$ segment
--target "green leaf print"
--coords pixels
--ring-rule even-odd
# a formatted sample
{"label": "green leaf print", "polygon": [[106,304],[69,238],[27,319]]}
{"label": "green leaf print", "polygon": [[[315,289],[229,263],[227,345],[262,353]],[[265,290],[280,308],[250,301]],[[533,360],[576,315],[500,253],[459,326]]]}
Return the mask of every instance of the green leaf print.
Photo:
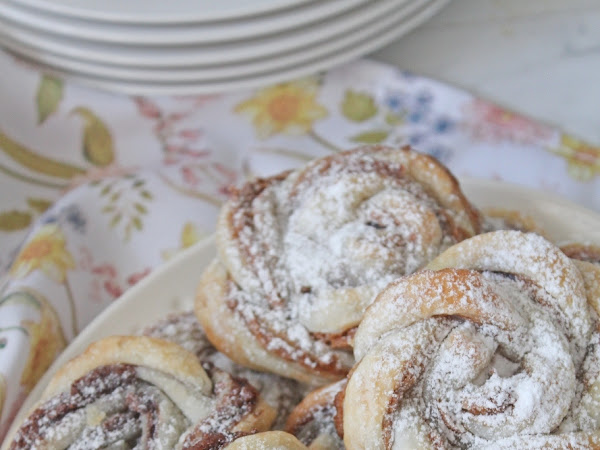
{"label": "green leaf print", "polygon": [[17,142],[1,131],[0,132],[0,151],[4,152],[9,157],[14,161],[27,168],[35,172],[46,175],[60,178],[69,179],[77,175],[83,175],[86,171],[70,164],[61,162],[48,158],[36,153]]}
{"label": "green leaf print", "polygon": [[375,116],[378,110],[377,106],[373,98],[368,94],[347,90],[341,105],[341,109],[344,116],[348,119],[355,122],[363,122]]}
{"label": "green leaf print", "polygon": [[91,163],[99,167],[105,167],[114,162],[115,156],[113,140],[112,136],[106,125],[90,109],[83,107],[73,109],[72,113],[78,115],[84,120],[83,151],[84,157]]}
{"label": "green leaf print", "polygon": [[149,212],[149,207],[153,197],[151,193],[147,190],[145,181],[134,176],[124,176],[116,179],[106,180],[97,186],[102,204],[101,213],[108,215],[108,227],[117,229],[123,234],[125,242],[129,240],[134,232],[143,230],[143,219]]}
{"label": "green leaf print", "polygon": [[371,131],[364,132],[353,137],[351,139],[353,142],[369,144],[375,144],[383,142],[388,136],[390,132],[383,130],[373,130]]}
{"label": "green leaf print", "polygon": [[46,211],[52,204],[52,202],[44,199],[36,198],[32,198],[30,197],[26,199],[28,206],[35,211],[40,214]]}
{"label": "green leaf print", "polygon": [[391,126],[396,126],[402,124],[402,123],[404,119],[402,116],[389,112],[385,115],[385,123]]}
{"label": "green leaf print", "polygon": [[53,76],[44,75],[39,84],[36,96],[36,102],[38,117],[38,125],[40,125],[52,114],[56,111],[63,96],[63,81]]}
{"label": "green leaf print", "polygon": [[0,231],[4,231],[8,232],[13,231],[17,231],[25,229],[31,224],[32,220],[32,214],[26,211],[10,210],[12,211],[0,212]]}

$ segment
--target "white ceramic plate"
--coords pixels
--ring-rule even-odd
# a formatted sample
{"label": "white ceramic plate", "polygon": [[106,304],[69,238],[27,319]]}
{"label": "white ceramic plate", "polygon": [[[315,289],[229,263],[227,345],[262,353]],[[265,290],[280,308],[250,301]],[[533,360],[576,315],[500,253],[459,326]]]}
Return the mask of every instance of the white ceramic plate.
{"label": "white ceramic plate", "polygon": [[133,45],[177,45],[229,41],[247,38],[254,38],[269,34],[301,27],[310,23],[324,20],[349,10],[369,0],[331,0],[326,2],[302,3],[295,7],[268,14],[250,17],[239,20],[224,21],[215,23],[153,24],[130,24],[90,21],[83,19],[46,13],[9,1],[0,3],[0,18],[13,23],[13,25],[75,39],[86,39],[92,41]]}
{"label": "white ceramic plate", "polygon": [[[132,95],[176,95],[213,93],[254,88],[316,73],[369,53],[413,29],[437,12],[441,8],[450,0],[432,0],[416,12],[409,19],[405,18],[399,23],[394,23],[385,29],[375,29],[373,35],[369,35],[357,43],[351,43],[333,53],[276,71],[265,72],[250,76],[227,79],[218,79],[193,82],[165,83],[133,81],[125,81],[109,77],[92,76],[74,72],[66,71],[45,64],[43,69],[49,73],[104,90]],[[36,62],[36,58],[31,58],[32,62]]]}
{"label": "white ceramic plate", "polygon": [[[202,82],[213,80],[223,81],[229,78],[247,77],[258,74],[300,66],[322,58],[336,56],[345,48],[352,48],[375,37],[382,31],[392,27],[397,28],[403,20],[411,19],[405,15],[406,8],[373,23],[368,24],[355,31],[350,32],[334,39],[295,51],[289,52],[277,57],[254,60],[247,62],[217,66],[181,68],[145,68],[116,66],[86,62],[47,53],[41,53],[36,49],[22,45],[10,39],[1,40],[6,47],[17,53],[60,70],[69,71],[88,76],[110,78],[123,81],[158,83],[163,82],[173,83],[178,82]],[[410,4],[410,13],[418,14],[422,5],[427,5],[428,1],[419,0]]]}
{"label": "white ceramic plate", "polygon": [[400,20],[403,15],[410,14],[412,5],[423,3],[423,0],[381,0],[373,4],[364,5],[331,19],[313,23],[295,30],[286,31],[257,38],[233,42],[181,46],[141,47],[121,45],[112,45],[71,39],[17,26],[5,20],[0,19],[0,36],[27,45],[44,53],[48,52],[83,61],[128,66],[149,67],[147,66],[161,67],[226,64],[277,55],[301,48],[321,43],[384,19],[390,15]]}
{"label": "white ceramic plate", "polygon": [[[201,273],[214,257],[216,252],[212,238],[208,238],[182,253],[133,287],[99,315],[76,337],[45,374],[28,397],[17,416],[15,423],[20,423],[26,414],[35,403],[55,372],[70,359],[81,353],[90,343],[107,336],[118,334],[132,334],[173,312],[192,308],[195,290]],[[467,197],[480,208],[494,207],[520,211],[524,215],[530,217],[547,232],[548,236],[557,243],[577,241],[584,241],[600,245],[600,215],[566,200],[556,198],[546,193],[510,184],[493,181],[468,178],[461,180],[461,185]]]}
{"label": "white ceramic plate", "polygon": [[259,15],[287,8],[313,0],[172,0],[168,1],[160,0],[143,0],[143,8],[139,8],[142,2],[135,0],[13,0],[15,3],[25,5],[38,10],[68,16],[100,21],[138,23],[182,23],[215,21]]}

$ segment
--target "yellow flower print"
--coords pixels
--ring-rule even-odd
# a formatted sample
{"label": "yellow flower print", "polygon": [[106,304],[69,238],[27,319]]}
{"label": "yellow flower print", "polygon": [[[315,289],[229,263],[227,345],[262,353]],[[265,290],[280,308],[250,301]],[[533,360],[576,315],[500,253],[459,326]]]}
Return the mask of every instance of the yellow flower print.
{"label": "yellow flower print", "polygon": [[57,314],[47,300],[38,295],[36,299],[40,302],[40,321],[36,322],[31,320],[24,320],[20,323],[28,332],[30,343],[30,349],[24,370],[21,376],[21,385],[29,392],[45,372],[56,357],[64,348],[66,343]]}
{"label": "yellow flower print", "polygon": [[73,259],[70,253],[66,249],[64,236],[59,228],[54,224],[46,224],[40,228],[32,239],[26,243],[24,247],[18,255],[11,269],[11,274],[18,278],[24,277],[36,269],[40,269],[49,277],[60,283],[64,283],[67,270],[75,267]]}
{"label": "yellow flower print", "polygon": [[181,237],[181,247],[184,249],[190,247],[197,242],[206,235],[197,227],[193,223],[189,222],[184,225],[182,230]]}
{"label": "yellow flower print", "polygon": [[589,181],[596,175],[600,175],[600,147],[591,145],[568,134],[561,135],[561,142],[558,148],[551,149],[551,151],[565,158],[568,163],[568,171],[571,176],[581,181]]}
{"label": "yellow flower print", "polygon": [[186,249],[190,247],[203,238],[207,236],[207,233],[202,230],[194,224],[188,221],[184,226],[181,233],[180,240],[180,248],[173,250],[166,250],[162,252],[162,256],[164,260],[170,259],[177,254],[180,250]]}
{"label": "yellow flower print", "polygon": [[263,139],[279,133],[292,134],[305,134],[310,131],[314,122],[327,116],[327,110],[316,101],[319,86],[315,79],[306,79],[293,82],[285,83],[269,87],[259,91],[256,96],[239,104],[235,108],[235,112],[246,114],[251,118],[254,126],[259,137]]}

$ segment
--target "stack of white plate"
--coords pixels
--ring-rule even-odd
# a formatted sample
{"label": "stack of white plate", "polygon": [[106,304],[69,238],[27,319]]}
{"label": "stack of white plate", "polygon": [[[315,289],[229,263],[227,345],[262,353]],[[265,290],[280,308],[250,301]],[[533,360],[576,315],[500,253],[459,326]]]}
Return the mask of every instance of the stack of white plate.
{"label": "stack of white plate", "polygon": [[168,94],[203,93],[253,87],[305,75],[329,68],[373,51],[412,29],[438,11],[449,0],[134,0],[0,0],[0,44],[10,51],[42,65],[49,72],[107,89],[133,94]]}

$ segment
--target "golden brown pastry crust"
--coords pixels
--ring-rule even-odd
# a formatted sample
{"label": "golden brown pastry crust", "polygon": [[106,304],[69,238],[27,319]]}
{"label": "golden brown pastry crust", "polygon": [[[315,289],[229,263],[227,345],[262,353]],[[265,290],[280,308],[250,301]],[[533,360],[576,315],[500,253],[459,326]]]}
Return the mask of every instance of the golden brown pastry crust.
{"label": "golden brown pastry crust", "polygon": [[597,388],[600,384],[597,319],[589,303],[598,302],[599,272],[587,273],[592,264],[574,263],[555,246],[539,236],[515,231],[500,231],[474,237],[452,247],[429,264],[426,270],[403,278],[389,285],[368,309],[355,337],[355,356],[359,362],[349,377],[343,407],[344,439],[347,448],[423,448],[455,446],[461,448],[597,448],[600,444]]}
{"label": "golden brown pastry crust", "polygon": [[53,378],[37,404],[14,435],[6,440],[9,449],[69,447],[77,449],[95,445],[104,445],[133,440],[142,446],[184,449],[193,448],[197,449],[212,448],[214,443],[226,444],[238,436],[268,429],[274,421],[276,413],[245,380],[237,379],[215,368],[207,374],[196,357],[176,344],[159,339],[143,336],[113,336],[91,344],[82,354],[67,363]]}
{"label": "golden brown pastry crust", "polygon": [[292,435],[282,431],[268,431],[238,438],[223,449],[226,450],[265,450],[269,449],[286,450],[307,450],[307,447],[305,446]]}
{"label": "golden brown pastry crust", "polygon": [[77,380],[96,367],[122,363],[146,367],[167,372],[172,372],[182,379],[199,388],[204,394],[209,394],[212,384],[205,371],[195,358],[190,358],[190,354],[179,346],[167,341],[149,337],[121,336],[112,336],[93,343],[80,355],[67,362],[52,378],[43,393],[40,400],[43,401],[69,388],[73,381]]}
{"label": "golden brown pastry crust", "polygon": [[244,366],[237,364],[218,351],[210,342],[197,318],[192,310],[184,312],[174,313],[143,330],[145,335],[170,341],[179,345],[195,354],[202,365],[206,370],[219,369],[237,378],[245,379],[260,392],[261,398],[277,412],[277,420],[272,424],[273,429],[282,429],[291,410],[301,401],[304,389],[300,384],[293,380],[269,373],[256,371]]}
{"label": "golden brown pastry crust", "polygon": [[571,258],[588,262],[600,265],[600,246],[591,244],[573,243],[561,245],[561,250],[568,256]]}
{"label": "golden brown pastry crust", "polygon": [[217,227],[218,257],[203,274],[197,294],[196,312],[209,337],[218,349],[238,363],[319,385],[342,378],[352,366],[349,343],[365,308],[384,285],[396,277],[416,270],[449,245],[479,232],[481,224],[479,214],[464,197],[455,178],[436,160],[407,148],[397,149],[373,146],[340,153],[316,160],[295,171],[248,183],[234,194],[221,210]]}
{"label": "golden brown pastry crust", "polygon": [[331,450],[344,448],[342,440],[343,436],[341,417],[337,412],[337,397],[345,389],[346,379],[337,382],[310,392],[294,409],[287,420],[285,430],[299,438],[310,450]]}
{"label": "golden brown pastry crust", "polygon": [[267,368],[273,368],[272,372],[310,384],[321,384],[327,380],[339,378],[340,374],[329,375],[326,373],[321,376],[308,370],[301,364],[290,361],[283,361],[278,355],[268,351],[247,327],[245,322],[237,315],[229,311],[229,307],[224,300],[227,296],[227,272],[221,263],[215,259],[202,275],[196,298],[195,311],[209,339],[217,349],[239,364],[259,371]]}
{"label": "golden brown pastry crust", "polygon": [[543,236],[546,237],[546,233],[544,231],[536,222],[532,217],[526,215],[519,211],[512,210],[501,208],[486,208],[482,210],[484,218],[484,229],[486,232],[500,230],[514,230],[526,232],[534,232]]}

